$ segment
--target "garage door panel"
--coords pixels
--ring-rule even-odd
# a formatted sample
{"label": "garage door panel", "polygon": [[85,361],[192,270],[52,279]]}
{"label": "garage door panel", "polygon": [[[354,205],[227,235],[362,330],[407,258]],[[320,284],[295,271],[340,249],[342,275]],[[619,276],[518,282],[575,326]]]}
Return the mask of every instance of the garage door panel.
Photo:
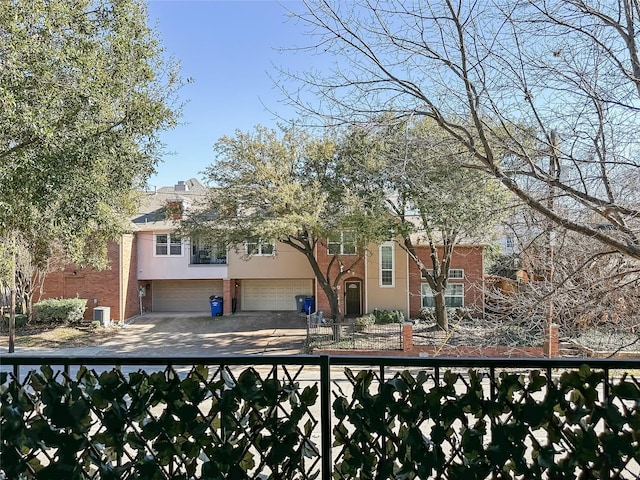
{"label": "garage door panel", "polygon": [[313,295],[313,283],[311,279],[300,279],[258,280],[253,279],[242,281],[242,310],[259,310],[263,311],[276,310],[294,310],[297,308],[295,298],[296,295]]}
{"label": "garage door panel", "polygon": [[155,281],[153,284],[153,310],[157,312],[165,311],[169,312],[184,311],[210,311],[209,297],[212,295],[222,295],[223,289],[222,280],[169,280],[165,281]]}

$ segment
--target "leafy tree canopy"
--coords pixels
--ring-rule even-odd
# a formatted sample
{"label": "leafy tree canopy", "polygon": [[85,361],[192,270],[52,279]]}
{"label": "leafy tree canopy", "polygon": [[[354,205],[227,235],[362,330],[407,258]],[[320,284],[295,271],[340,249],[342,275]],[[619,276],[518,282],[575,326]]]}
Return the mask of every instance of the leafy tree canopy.
{"label": "leafy tree canopy", "polygon": [[180,106],[173,105],[175,92],[180,83],[175,63],[163,61],[161,47],[154,32],[147,27],[146,7],[141,0],[8,0],[0,8],[0,189],[0,236],[20,235],[26,243],[39,244],[32,251],[42,262],[50,251],[47,245],[59,242],[73,260],[99,264],[104,261],[104,244],[126,229],[126,220],[135,202],[135,188],[143,186],[162,153],[157,132],[175,125]]}
{"label": "leafy tree canopy", "polygon": [[384,219],[362,202],[355,185],[351,185],[340,175],[343,170],[336,140],[330,136],[319,138],[294,127],[281,128],[280,132],[257,125],[253,132],[237,132],[234,137],[222,137],[215,145],[217,160],[203,172],[212,187],[205,214],[192,217],[190,229],[210,238],[217,238],[233,245],[238,245],[252,237],[281,240],[304,252],[314,248],[317,241],[327,239],[341,229],[353,230],[361,244],[375,237],[384,223]]}
{"label": "leafy tree canopy", "polygon": [[[240,249],[247,239],[258,238],[267,241],[278,240],[305,255],[322,289],[328,298],[333,318],[341,319],[337,288],[340,280],[354,264],[362,260],[366,243],[388,234],[390,218],[382,208],[359,195],[359,186],[343,175],[348,158],[339,154],[339,137],[331,135],[320,137],[294,127],[283,127],[278,131],[258,126],[251,133],[236,132],[235,137],[222,137],[215,145],[216,161],[204,172],[212,188],[206,205],[183,224],[182,233]],[[331,261],[335,268],[321,269],[317,262],[316,248],[319,244],[327,247],[327,239],[334,239],[343,231],[349,231],[358,245],[358,254],[339,259],[339,255],[333,256]],[[338,269],[338,261],[343,268]]]}

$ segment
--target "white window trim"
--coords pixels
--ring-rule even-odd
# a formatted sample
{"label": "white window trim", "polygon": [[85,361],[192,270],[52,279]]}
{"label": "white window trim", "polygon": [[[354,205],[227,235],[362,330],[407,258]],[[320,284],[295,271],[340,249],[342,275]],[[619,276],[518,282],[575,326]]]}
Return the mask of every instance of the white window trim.
{"label": "white window trim", "polygon": [[[383,243],[379,245],[379,285],[382,288],[395,288],[395,250],[393,241]],[[383,284],[382,271],[387,271],[390,269],[383,269],[382,258],[382,252],[384,248],[391,248],[391,284]]]}
{"label": "white window trim", "polygon": [[[465,276],[464,269],[449,269],[448,275],[448,279],[457,280],[464,280]],[[453,277],[452,272],[461,272],[460,276],[454,276]],[[426,277],[422,271],[421,272],[421,279],[426,279]]]}
{"label": "white window trim", "polygon": [[[340,231],[340,237],[339,241],[331,241],[329,238],[327,241],[327,255],[331,256],[332,255],[357,255],[357,243],[355,238],[351,241],[349,243],[350,246],[353,242],[354,249],[353,253],[344,253],[345,247],[344,234],[347,232],[343,231]],[[339,245],[339,253],[331,253],[330,249],[330,245]],[[352,231],[347,233],[353,233]]]}
{"label": "white window trim", "polygon": [[[465,303],[465,287],[463,283],[449,283],[446,289],[453,289],[454,286],[460,285],[462,288],[462,295],[447,295],[447,292],[445,290],[445,304],[446,302],[446,298],[462,298],[462,303],[460,307],[464,307]],[[421,307],[424,306],[424,298],[433,298],[433,292],[430,287],[428,283],[421,283]],[[450,308],[455,308],[453,307],[447,307]]]}
{"label": "white window trim", "polygon": [[[163,232],[153,233],[153,234],[153,256],[162,258],[173,257],[183,257],[185,249],[184,239],[180,239],[180,248],[181,246],[180,254],[171,254],[171,244],[172,246],[171,237],[176,233]],[[167,254],[157,254],[157,237],[160,235],[167,235]],[[174,241],[173,245],[178,245]]]}
{"label": "white window trim", "polygon": [[[244,241],[244,251],[245,255],[249,255],[249,246],[248,248],[249,243],[255,243],[257,246],[257,252],[250,255],[253,256],[262,256],[266,257],[271,256],[275,256],[276,250],[275,245],[275,241],[264,241],[261,239],[259,239],[255,242]],[[262,253],[263,245],[272,245],[272,253]]]}

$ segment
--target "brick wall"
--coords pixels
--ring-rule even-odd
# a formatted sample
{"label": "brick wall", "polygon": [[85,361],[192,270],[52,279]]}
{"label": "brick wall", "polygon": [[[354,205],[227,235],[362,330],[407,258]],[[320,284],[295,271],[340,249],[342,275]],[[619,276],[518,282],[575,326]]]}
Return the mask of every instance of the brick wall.
{"label": "brick wall", "polygon": [[124,299],[124,315],[123,319],[129,318],[140,314],[139,287],[143,285],[137,283],[137,236],[131,235],[124,235],[121,242],[122,262],[123,295]]}
{"label": "brick wall", "polygon": [[[483,277],[483,246],[456,246],[453,252],[450,269],[464,269],[464,281],[450,279],[450,283],[464,283],[465,298],[464,300],[465,306],[471,308],[474,316],[482,317],[484,310]],[[409,301],[410,318],[418,318],[421,305],[421,284],[427,282],[421,278],[420,268],[413,261],[409,261],[409,286],[410,290]],[[431,265],[429,247],[418,247],[418,256],[427,266]],[[442,258],[442,249],[438,249],[439,258]]]}
{"label": "brick wall", "polygon": [[[107,247],[108,264],[107,269],[100,271],[90,268],[80,268],[73,264],[66,264],[63,269],[48,274],[45,279],[41,299],[54,298],[82,298],[87,299],[87,309],[85,313],[85,319],[89,320],[93,319],[93,309],[98,306],[106,306],[111,308],[111,319],[116,320],[120,318],[120,287],[119,278],[120,270],[119,255],[120,245],[115,242],[110,242]],[[135,257],[134,238],[124,241],[129,244],[127,248],[130,252],[126,261],[127,266],[129,283],[127,291],[127,306],[125,315],[134,311],[133,305],[137,303],[137,284],[135,280]],[[135,302],[131,299],[135,294]]]}
{"label": "brick wall", "polygon": [[[364,305],[365,271],[364,254],[362,255],[343,255],[337,257],[330,271],[330,276],[333,280],[340,272],[340,262],[343,266],[343,272],[347,272],[340,281],[338,285],[338,298],[340,306],[340,311],[344,313],[344,306],[345,282],[357,280],[361,282],[361,305]],[[329,254],[325,245],[318,243],[316,250],[316,258],[321,271],[326,272],[329,265],[334,256]],[[322,310],[327,319],[330,314],[330,309],[328,299],[321,287],[316,282],[316,310]]]}

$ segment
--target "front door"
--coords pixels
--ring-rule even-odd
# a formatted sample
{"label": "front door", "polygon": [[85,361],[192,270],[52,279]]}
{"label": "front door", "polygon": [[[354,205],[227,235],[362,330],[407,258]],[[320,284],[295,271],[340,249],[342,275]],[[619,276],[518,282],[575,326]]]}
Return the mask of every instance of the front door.
{"label": "front door", "polygon": [[346,281],[345,284],[345,316],[359,316],[362,314],[361,307],[361,281]]}

